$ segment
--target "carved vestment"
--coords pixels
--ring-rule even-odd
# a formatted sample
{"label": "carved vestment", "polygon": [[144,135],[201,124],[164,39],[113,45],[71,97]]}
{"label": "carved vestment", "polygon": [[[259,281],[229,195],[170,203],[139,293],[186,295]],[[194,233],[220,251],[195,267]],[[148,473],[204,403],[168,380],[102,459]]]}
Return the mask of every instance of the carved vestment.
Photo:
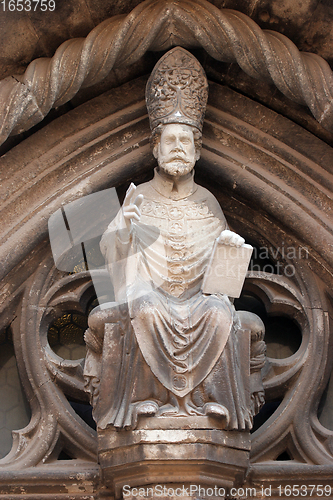
{"label": "carved vestment", "polygon": [[[95,418],[101,429],[111,424],[117,427],[133,427],[136,422],[136,409],[142,401],[152,401],[158,406],[160,415],[166,409],[170,412],[176,399],[185,401],[183,405],[187,414],[204,414],[205,405],[215,403],[225,410],[227,429],[250,429],[252,422],[249,395],[249,339],[238,334],[239,323],[233,306],[225,295],[204,295],[200,288],[214,242],[227,225],[219,204],[211,193],[194,183],[192,177],[184,181],[177,192],[171,192],[172,184],[160,178],[156,170],[154,180],[138,187],[136,193],[144,195],[140,222],[132,223],[131,233],[123,233],[120,229],[121,212],[111,223],[101,239],[101,247],[114,285],[117,304],[124,304],[125,315],[118,321],[117,334],[114,329],[104,345],[100,389],[104,396],[95,405]],[[88,347],[94,343],[89,333],[86,340]],[[85,370],[89,376],[89,358]]]}

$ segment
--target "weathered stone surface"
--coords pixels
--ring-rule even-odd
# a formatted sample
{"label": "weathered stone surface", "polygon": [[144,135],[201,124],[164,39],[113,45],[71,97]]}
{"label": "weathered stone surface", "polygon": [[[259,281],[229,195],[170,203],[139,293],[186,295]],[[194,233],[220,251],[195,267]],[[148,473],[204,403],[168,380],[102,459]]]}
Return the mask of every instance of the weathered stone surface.
{"label": "weathered stone surface", "polygon": [[99,467],[95,464],[81,461],[77,461],[69,466],[68,462],[59,463],[56,467],[47,465],[28,471],[16,471],[14,476],[12,472],[0,471],[0,499],[9,499],[14,500],[25,497],[30,498],[32,497],[37,500],[68,500],[73,497],[76,500],[97,500],[99,487],[100,477]]}
{"label": "weathered stone surface", "polygon": [[243,483],[248,464],[250,444],[249,435],[245,433],[225,432],[219,429],[219,420],[205,417],[194,417],[195,423],[193,429],[191,417],[179,418],[162,418],[162,425],[165,429],[161,429],[160,418],[150,418],[140,423],[140,428],[133,431],[121,432],[107,430],[99,433],[99,458],[103,473],[103,480],[119,499],[124,485],[135,486],[151,484],[186,483],[194,484],[199,482],[204,484],[227,488],[237,484]]}
{"label": "weathered stone surface", "polygon": [[[202,67],[192,55],[181,47],[176,47],[165,54],[156,64],[146,86],[146,100],[152,134],[153,154],[157,162],[153,179],[136,187],[132,182],[128,189],[122,207],[111,220],[100,241],[100,247],[113,285],[115,298],[112,302],[103,301],[90,312],[84,338],[88,347],[84,368],[85,388],[89,394],[98,436],[98,459],[102,469],[103,483],[120,499],[123,486],[174,482],[195,483],[199,481],[224,488],[243,483],[249,466],[250,434],[254,417],[265,403],[261,372],[266,363],[265,328],[261,319],[252,312],[236,311],[228,295],[238,297],[242,287],[252,250],[238,234],[229,230],[223,212],[209,191],[194,183],[193,170],[201,151],[201,134],[208,95],[208,83]],[[231,249],[238,251],[247,250],[247,261],[237,284],[225,271],[225,288],[216,288],[216,260],[229,263]],[[152,429],[148,417],[141,429],[141,420],[150,416]],[[227,256],[220,253],[222,247],[227,250]],[[51,239],[60,237],[57,230]],[[244,260],[238,255],[238,266]]]}

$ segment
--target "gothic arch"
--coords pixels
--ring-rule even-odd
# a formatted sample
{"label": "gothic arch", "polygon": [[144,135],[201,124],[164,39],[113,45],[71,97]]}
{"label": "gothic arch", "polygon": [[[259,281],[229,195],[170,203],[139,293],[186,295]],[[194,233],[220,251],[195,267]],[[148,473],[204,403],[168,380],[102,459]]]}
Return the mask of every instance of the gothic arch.
{"label": "gothic arch", "polygon": [[[265,383],[268,394],[282,394],[282,402],[274,415],[253,436],[251,479],[261,482],[262,473],[274,478],[274,460],[287,449],[301,471],[303,466],[313,475],[323,473],[323,466],[332,471],[333,432],[324,428],[317,419],[317,406],[332,368],[328,355],[330,320],[329,292],[332,287],[332,256],[328,248],[333,244],[330,194],[333,184],[330,172],[333,151],[324,143],[288,120],[225,87],[211,83],[209,105],[205,121],[202,156],[197,169],[197,177],[213,191],[221,203],[231,225],[257,245],[268,247],[282,267],[295,265],[293,276],[277,275],[266,276],[259,272],[251,272],[245,289],[261,299],[269,311],[291,317],[302,329],[302,343],[297,352],[285,360],[271,360]],[[28,428],[17,432],[12,453],[0,464],[7,470],[38,466],[43,462],[52,464],[63,446],[77,460],[84,460],[97,485],[93,431],[83,424],[66,402],[62,390],[78,395],[83,393],[81,363],[57,359],[49,348],[46,336],[50,310],[65,307],[69,296],[73,308],[80,308],[91,285],[86,273],[63,277],[54,267],[48,242],[47,219],[61,206],[103,189],[127,184],[130,180],[148,175],[154,164],[150,151],[148,122],[144,100],[145,77],[98,97],[57,119],[9,152],[1,161],[7,176],[1,188],[4,194],[1,217],[5,235],[1,258],[2,298],[2,327],[11,321],[17,309],[21,312],[21,326],[14,336],[21,374],[34,413]],[[282,252],[282,241],[288,247],[308,250],[292,258]]]}

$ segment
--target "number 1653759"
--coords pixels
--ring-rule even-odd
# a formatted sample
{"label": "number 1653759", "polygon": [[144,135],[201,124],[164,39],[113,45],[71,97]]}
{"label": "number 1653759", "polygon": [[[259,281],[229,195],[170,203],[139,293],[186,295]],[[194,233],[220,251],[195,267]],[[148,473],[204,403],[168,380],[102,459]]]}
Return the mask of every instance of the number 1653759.
{"label": "number 1653759", "polygon": [[48,11],[54,11],[56,6],[55,0],[1,0],[0,4],[2,7],[1,11],[11,11],[11,12],[15,11],[19,12],[26,11],[24,12],[33,11],[37,11],[39,10],[43,12]]}

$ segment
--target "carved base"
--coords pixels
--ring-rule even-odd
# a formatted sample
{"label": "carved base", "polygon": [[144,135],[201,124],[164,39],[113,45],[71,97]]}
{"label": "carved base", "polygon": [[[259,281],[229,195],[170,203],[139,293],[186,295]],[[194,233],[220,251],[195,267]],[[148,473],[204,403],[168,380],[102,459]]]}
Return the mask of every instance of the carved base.
{"label": "carved base", "polygon": [[105,430],[98,430],[98,440],[99,460],[103,473],[103,483],[114,492],[116,498],[122,498],[122,488],[126,485],[133,487],[146,485],[175,483],[184,484],[202,484],[227,488],[243,483],[249,463],[250,439],[250,432],[225,431],[219,428],[219,421],[209,417],[154,417],[141,419],[138,429],[126,431],[117,431],[111,427]]}

